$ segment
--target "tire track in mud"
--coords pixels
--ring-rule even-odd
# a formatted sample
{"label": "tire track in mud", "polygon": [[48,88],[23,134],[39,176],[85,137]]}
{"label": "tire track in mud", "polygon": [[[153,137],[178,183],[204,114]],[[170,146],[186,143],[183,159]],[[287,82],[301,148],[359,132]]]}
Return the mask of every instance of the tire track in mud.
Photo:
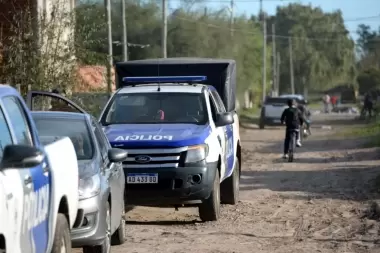
{"label": "tire track in mud", "polygon": [[317,127],[310,139],[304,142],[304,147],[296,150],[295,163],[286,163],[280,158],[284,133],[283,128],[257,129],[242,129],[241,134],[243,149],[243,169],[241,183],[241,200],[237,206],[222,205],[220,221],[204,223],[200,222],[196,208],[188,208],[177,211],[173,209],[138,207],[127,213],[127,242],[121,246],[112,247],[112,253],[127,252],[145,253],[160,252],[177,253],[193,251],[201,252],[286,253],[309,252],[333,253],[346,252],[371,253],[380,252],[379,222],[366,218],[367,207],[370,201],[380,198],[378,192],[373,187],[373,179],[380,174],[378,150],[357,148],[361,145],[358,141],[340,137],[335,134],[342,129],[347,122],[335,123],[331,131]]}

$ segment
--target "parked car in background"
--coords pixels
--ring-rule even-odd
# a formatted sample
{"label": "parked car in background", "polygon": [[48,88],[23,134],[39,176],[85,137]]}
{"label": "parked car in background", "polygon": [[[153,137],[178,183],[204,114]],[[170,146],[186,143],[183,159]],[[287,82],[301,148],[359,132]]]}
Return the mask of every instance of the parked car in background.
{"label": "parked car in background", "polygon": [[272,126],[281,125],[281,116],[284,110],[288,107],[287,102],[289,98],[287,97],[267,97],[263,104],[261,109],[259,125],[260,129],[264,129],[266,125]]}
{"label": "parked car in background", "polygon": [[61,136],[69,136],[74,144],[78,160],[79,168],[79,207],[77,219],[71,234],[73,247],[82,247],[84,253],[100,252],[105,253],[109,253],[111,244],[123,244],[125,240],[124,196],[125,178],[121,162],[127,158],[127,151],[111,147],[97,120],[71,101],[59,95],[48,92],[37,92],[33,91],[28,96],[28,103],[33,110],[33,101],[39,97],[48,97],[52,100],[59,100],[60,104],[66,103],[66,107],[61,107],[58,109],[70,107],[70,111],[77,110],[78,113],[57,111],[36,111],[32,112],[33,119],[35,120],[38,131],[42,139],[46,144],[51,143]]}

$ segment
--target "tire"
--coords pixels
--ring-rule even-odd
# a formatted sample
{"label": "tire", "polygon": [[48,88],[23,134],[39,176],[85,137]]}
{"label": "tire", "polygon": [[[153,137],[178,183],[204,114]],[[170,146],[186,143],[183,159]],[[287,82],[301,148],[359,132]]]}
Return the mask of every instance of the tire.
{"label": "tire", "polygon": [[[120,223],[118,228],[114,233],[111,238],[111,245],[121,245],[125,242],[126,238],[125,228],[126,224],[125,217],[125,207],[124,209],[123,207],[122,214],[120,219]],[[124,205],[122,206],[124,207]]]}
{"label": "tire", "polygon": [[294,152],[296,144],[296,135],[293,131],[291,134],[290,146],[289,153],[288,162],[293,162],[294,156]]}
{"label": "tire", "polygon": [[63,253],[61,252],[70,253],[71,251],[71,239],[69,225],[67,219],[65,215],[61,213],[59,213],[57,217],[57,223],[56,225],[54,238],[53,245],[51,253]]}
{"label": "tire", "polygon": [[240,176],[239,167],[239,161],[237,157],[236,156],[236,160],[233,172],[230,177],[229,177],[222,182],[221,187],[221,201],[223,204],[227,204],[234,205],[238,203],[239,199]]}
{"label": "tire", "polygon": [[107,201],[106,206],[106,232],[105,230],[106,237],[102,244],[101,245],[91,246],[87,246],[83,247],[83,253],[110,253],[111,249],[111,212],[110,205]]}
{"label": "tire", "polygon": [[209,197],[209,198],[204,200],[204,201],[198,206],[200,219],[205,222],[206,221],[217,221],[220,215],[220,186],[219,173],[217,169],[214,179],[213,184],[213,188]]}

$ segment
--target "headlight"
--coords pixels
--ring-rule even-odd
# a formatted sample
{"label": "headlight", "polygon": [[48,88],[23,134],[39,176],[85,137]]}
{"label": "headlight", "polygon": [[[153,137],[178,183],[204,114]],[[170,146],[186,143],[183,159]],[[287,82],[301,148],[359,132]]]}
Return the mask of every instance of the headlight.
{"label": "headlight", "polygon": [[90,198],[96,195],[100,192],[100,176],[97,174],[93,176],[88,178],[82,179],[79,180],[79,199],[85,199]]}
{"label": "headlight", "polygon": [[206,144],[201,144],[203,145],[189,146],[188,148],[185,163],[192,163],[204,160],[207,157],[208,153],[208,145]]}

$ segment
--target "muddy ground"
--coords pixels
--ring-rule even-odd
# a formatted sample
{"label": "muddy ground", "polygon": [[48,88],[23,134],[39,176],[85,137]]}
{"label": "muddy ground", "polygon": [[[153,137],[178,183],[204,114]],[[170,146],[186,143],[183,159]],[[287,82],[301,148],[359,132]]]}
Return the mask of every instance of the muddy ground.
{"label": "muddy ground", "polygon": [[181,210],[138,207],[127,214],[127,242],[122,246],[112,247],[112,252],[149,253],[158,252],[179,253],[183,252],[216,253],[248,252],[263,253],[296,253],[300,252],[315,253],[380,252],[380,222],[375,220],[378,213],[367,207],[380,198],[380,194],[376,186],[380,184],[376,178],[380,173],[380,151],[374,148],[362,148],[365,141],[341,136],[342,129],[354,126],[351,115],[316,115],[313,134],[309,139],[304,141],[304,146],[296,150],[295,163],[288,163],[281,160],[282,143],[284,135],[284,128],[268,128],[260,131],[255,125],[246,125],[241,130],[241,138],[243,142],[243,169],[241,181],[241,202],[235,206],[222,205],[222,216],[218,222],[201,223],[195,208]]}

